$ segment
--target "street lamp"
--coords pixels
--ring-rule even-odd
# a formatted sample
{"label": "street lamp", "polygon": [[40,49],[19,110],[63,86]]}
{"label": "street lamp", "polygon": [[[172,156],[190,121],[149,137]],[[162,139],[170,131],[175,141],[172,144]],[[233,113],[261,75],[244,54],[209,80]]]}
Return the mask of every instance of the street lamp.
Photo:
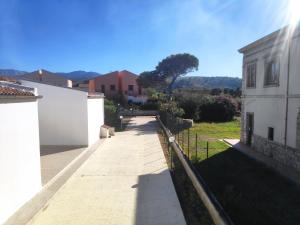
{"label": "street lamp", "polygon": [[121,114],[120,116],[119,119],[120,117],[121,128],[122,130],[123,125],[122,127],[122,122],[123,116]]}
{"label": "street lamp", "polygon": [[169,139],[169,143],[173,143],[175,141],[175,137],[174,136],[170,136]]}

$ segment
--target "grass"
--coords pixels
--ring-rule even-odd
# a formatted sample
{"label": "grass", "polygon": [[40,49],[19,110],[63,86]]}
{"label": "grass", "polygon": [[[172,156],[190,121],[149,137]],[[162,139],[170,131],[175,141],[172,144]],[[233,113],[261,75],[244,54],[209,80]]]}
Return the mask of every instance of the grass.
{"label": "grass", "polygon": [[[240,135],[240,119],[236,118],[234,121],[221,123],[209,123],[205,122],[199,123],[195,123],[193,127],[188,130],[181,131],[176,137],[177,141],[183,149],[186,155],[189,155],[190,158],[196,161],[206,159],[227,149],[229,146],[222,141],[219,140],[228,138],[231,139],[239,139]],[[197,142],[196,139],[196,133],[197,135]],[[187,140],[189,136],[189,141]]]}
{"label": "grass", "polygon": [[[181,164],[175,154],[173,154],[173,169],[170,171],[175,189],[183,211],[187,224],[192,225],[214,225],[209,214],[202,202],[193,186],[193,185]],[[170,156],[168,150],[168,146],[164,137],[161,130],[158,135],[167,162],[170,169]]]}
{"label": "grass", "polygon": [[209,123],[205,122],[201,123],[196,123],[190,130],[191,133],[198,133],[200,136],[200,138],[209,138],[222,139],[226,138],[235,139],[239,139],[240,137],[240,118],[236,118],[235,120],[229,122],[219,123]]}
{"label": "grass", "polygon": [[235,150],[231,149],[226,150],[206,160],[197,162],[195,165],[197,170],[207,183],[212,191],[220,202],[235,224],[248,225],[296,225],[300,224],[300,187],[263,165]]}

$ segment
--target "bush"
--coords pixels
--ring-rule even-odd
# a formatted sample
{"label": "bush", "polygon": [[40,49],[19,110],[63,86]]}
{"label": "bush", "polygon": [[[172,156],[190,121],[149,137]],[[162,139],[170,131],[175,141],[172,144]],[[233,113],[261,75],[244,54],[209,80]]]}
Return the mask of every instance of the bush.
{"label": "bush", "polygon": [[233,119],[235,115],[238,115],[239,107],[238,100],[230,96],[226,96],[222,95],[218,96],[215,96],[204,94],[188,92],[177,93],[175,97],[179,105],[184,111],[183,117],[187,119],[192,119],[197,122],[203,121],[216,122],[222,122],[229,121]]}
{"label": "bush", "polygon": [[159,108],[159,104],[156,102],[148,102],[140,106],[140,109],[143,110],[158,110]]}
{"label": "bush", "polygon": [[112,101],[107,99],[106,98],[104,102],[105,124],[110,126],[117,127],[119,123],[119,121],[117,113],[117,105]]}
{"label": "bush", "polygon": [[200,106],[199,111],[199,116],[201,120],[202,121],[221,122],[232,121],[237,111],[237,105],[233,100],[232,98],[224,96],[216,96],[218,97],[214,97],[212,102],[208,102]]}
{"label": "bush", "polygon": [[178,104],[174,101],[168,101],[170,102],[162,103],[161,103],[159,107],[159,111],[162,113],[166,113],[172,115],[174,117],[180,117],[184,114],[184,110],[178,106]]}

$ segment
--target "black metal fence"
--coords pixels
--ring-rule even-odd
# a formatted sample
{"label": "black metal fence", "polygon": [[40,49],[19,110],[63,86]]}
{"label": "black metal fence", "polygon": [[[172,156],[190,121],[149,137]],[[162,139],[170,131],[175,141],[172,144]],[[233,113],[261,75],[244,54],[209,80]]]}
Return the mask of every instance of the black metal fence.
{"label": "black metal fence", "polygon": [[[177,133],[172,134],[170,130],[164,125],[162,121],[158,118],[162,128],[160,132],[163,144],[167,150],[166,153],[168,163],[172,176],[174,182],[177,187],[177,192],[182,205],[187,204],[187,207],[183,207],[186,217],[187,223],[192,224],[213,225],[211,224],[222,225],[234,225],[201,177],[194,168],[193,163],[198,160],[209,158],[211,149],[209,140],[201,142],[197,133],[191,135],[190,129],[177,129],[176,123],[172,123],[172,130]],[[194,139],[194,143],[192,143],[192,136]]]}
{"label": "black metal fence", "polygon": [[192,126],[192,122],[179,118],[173,117],[169,114],[160,114],[159,118],[162,122],[170,131],[174,136],[178,145],[179,145],[188,159],[192,160],[192,162],[197,162],[208,158],[228,148],[227,144],[222,141],[215,138],[211,138],[204,136],[200,133],[191,128]]}

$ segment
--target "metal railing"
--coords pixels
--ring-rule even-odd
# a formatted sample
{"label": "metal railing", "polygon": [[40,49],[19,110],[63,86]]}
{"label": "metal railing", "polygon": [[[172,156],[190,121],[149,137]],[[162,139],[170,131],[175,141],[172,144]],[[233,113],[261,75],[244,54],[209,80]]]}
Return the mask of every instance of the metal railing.
{"label": "metal railing", "polygon": [[211,216],[211,218],[216,225],[233,225],[233,223],[229,217],[208,187],[202,178],[197,172],[191,162],[189,157],[185,154],[183,149],[180,146],[174,136],[170,131],[162,122],[158,116],[157,118],[162,128],[164,136],[168,143],[168,149],[171,148],[170,153],[170,166],[172,171],[173,165],[173,150],[176,155],[193,185],[198,195]]}

